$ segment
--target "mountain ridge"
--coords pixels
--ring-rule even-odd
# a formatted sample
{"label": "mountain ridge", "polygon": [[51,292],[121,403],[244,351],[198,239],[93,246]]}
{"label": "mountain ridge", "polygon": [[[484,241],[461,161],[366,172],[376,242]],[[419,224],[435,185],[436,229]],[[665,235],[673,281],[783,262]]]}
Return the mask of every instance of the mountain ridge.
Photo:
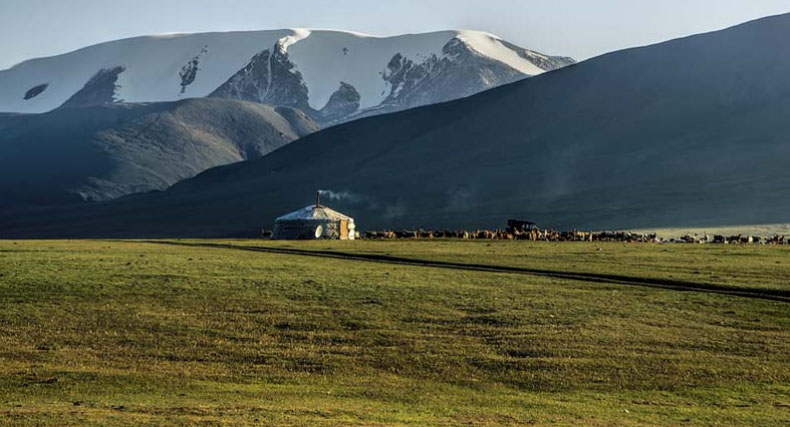
{"label": "mountain ridge", "polygon": [[[182,98],[215,96],[298,108],[326,126],[353,119],[353,113],[368,115],[377,112],[384,101],[388,101],[387,111],[410,108],[427,103],[454,99],[573,63],[571,58],[548,56],[514,45],[486,32],[458,30],[380,37],[337,31],[300,29],[239,32],[220,32],[138,37],[102,43],[57,56],[28,60],[0,72],[0,112],[42,113],[63,106],[87,106],[101,104],[175,101]],[[419,102],[392,102],[403,89],[386,77],[396,56],[409,65],[408,79],[402,85],[416,84],[426,77],[452,79],[457,85],[444,87]],[[355,105],[355,110],[338,117],[336,110],[327,120],[320,112],[339,91],[347,90],[349,86],[357,92],[358,104],[346,104],[342,112]],[[474,72],[464,71],[462,79],[455,75],[452,65],[469,68],[472,60]],[[427,67],[426,62],[443,63],[443,68]],[[448,46],[453,46],[453,54],[447,51]],[[456,54],[462,50],[463,58]]]}

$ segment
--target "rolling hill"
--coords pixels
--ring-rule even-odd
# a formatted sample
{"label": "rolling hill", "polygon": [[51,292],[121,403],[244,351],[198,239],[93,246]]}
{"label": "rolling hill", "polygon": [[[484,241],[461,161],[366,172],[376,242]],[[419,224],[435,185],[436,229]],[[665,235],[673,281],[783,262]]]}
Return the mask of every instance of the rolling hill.
{"label": "rolling hill", "polygon": [[327,204],[355,217],[360,229],[395,227],[498,227],[509,217],[529,218],[548,228],[610,228],[777,223],[790,221],[790,52],[785,43],[790,39],[790,15],[778,15],[719,31],[640,48],[619,51],[457,101],[357,121],[312,134],[258,160],[212,169],[158,194],[140,195],[90,206],[5,215],[0,221],[0,236],[210,236],[253,235],[262,226],[270,226],[276,216],[310,203],[317,189],[332,190]]}

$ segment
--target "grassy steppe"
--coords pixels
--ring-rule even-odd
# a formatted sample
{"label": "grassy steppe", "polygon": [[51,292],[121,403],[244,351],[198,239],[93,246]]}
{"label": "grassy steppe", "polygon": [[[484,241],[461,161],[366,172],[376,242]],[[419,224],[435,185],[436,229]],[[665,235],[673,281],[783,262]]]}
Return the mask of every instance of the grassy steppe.
{"label": "grassy steppe", "polygon": [[[331,244],[319,241],[299,242],[251,240],[221,242],[242,246],[256,246],[272,248],[296,248],[306,250],[334,250],[348,253],[375,254],[418,259],[528,268],[553,271],[610,274],[649,278],[681,280],[698,283],[709,283],[759,289],[790,290],[790,246],[734,245],[651,244],[563,242],[528,242],[476,241],[462,242],[450,240],[338,242]],[[215,241],[204,241],[210,244],[219,243]]]}
{"label": "grassy steppe", "polygon": [[[307,257],[201,247],[179,247],[137,242],[67,241],[0,241],[0,423],[29,425],[100,424],[386,424],[785,425],[790,419],[790,303],[732,296],[583,282],[507,273],[480,272]],[[594,272],[607,271],[638,276],[673,277],[759,288],[790,288],[790,252],[787,248],[667,246],[610,244],[539,244],[503,242],[332,242],[284,243],[247,241],[227,243],[388,254],[396,256]]]}

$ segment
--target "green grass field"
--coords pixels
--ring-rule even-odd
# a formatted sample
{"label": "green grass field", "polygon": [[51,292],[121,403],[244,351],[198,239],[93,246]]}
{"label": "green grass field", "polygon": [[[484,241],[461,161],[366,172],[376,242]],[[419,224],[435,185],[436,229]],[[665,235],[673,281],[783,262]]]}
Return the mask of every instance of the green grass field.
{"label": "green grass field", "polygon": [[[115,241],[0,241],[0,424],[29,425],[103,424],[107,425],[178,424],[458,425],[549,424],[584,425],[787,425],[790,421],[790,303],[768,299],[509,273],[337,259],[223,248]],[[644,245],[640,244],[413,241],[383,242],[341,242],[191,241],[186,242],[368,254],[469,264],[486,264],[582,273],[608,273],[775,292],[790,291],[790,248],[753,246]]]}

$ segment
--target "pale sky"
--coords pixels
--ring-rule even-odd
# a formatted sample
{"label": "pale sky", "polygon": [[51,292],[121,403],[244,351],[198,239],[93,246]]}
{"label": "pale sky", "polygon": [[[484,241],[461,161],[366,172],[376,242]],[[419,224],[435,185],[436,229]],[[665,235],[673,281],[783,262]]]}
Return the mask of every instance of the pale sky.
{"label": "pale sky", "polygon": [[297,27],[343,29],[378,35],[389,35],[449,29],[474,29],[488,31],[524,47],[550,54],[572,56],[580,60],[619,49],[649,44],[683,36],[720,29],[764,16],[790,12],[790,0],[386,0],[96,0],[0,0],[0,70],[27,59],[63,53],[100,42],[135,36],[163,33],[271,29]]}

